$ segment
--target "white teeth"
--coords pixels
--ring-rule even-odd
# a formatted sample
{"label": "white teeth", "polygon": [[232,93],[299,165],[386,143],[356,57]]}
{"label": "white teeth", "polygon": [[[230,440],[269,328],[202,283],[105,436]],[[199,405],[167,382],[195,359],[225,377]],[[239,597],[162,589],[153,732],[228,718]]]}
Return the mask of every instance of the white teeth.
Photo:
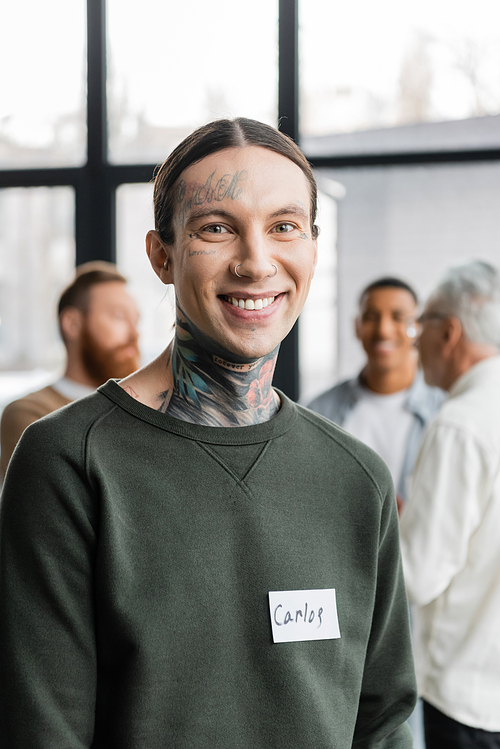
{"label": "white teeth", "polygon": [[238,307],[242,309],[251,310],[258,310],[262,309],[266,307],[274,302],[275,297],[264,298],[255,300],[249,299],[238,299],[234,297],[228,297],[228,301],[234,306]]}

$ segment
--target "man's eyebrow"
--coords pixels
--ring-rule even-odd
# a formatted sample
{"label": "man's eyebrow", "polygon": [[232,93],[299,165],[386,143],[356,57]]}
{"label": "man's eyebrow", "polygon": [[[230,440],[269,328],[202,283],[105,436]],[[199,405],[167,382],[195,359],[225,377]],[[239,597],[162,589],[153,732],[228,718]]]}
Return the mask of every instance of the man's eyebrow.
{"label": "man's eyebrow", "polygon": [[[214,207],[206,207],[192,210],[187,219],[186,225],[193,221],[209,217],[233,219],[235,218],[234,214],[228,211]],[[285,216],[295,215],[307,221],[309,220],[309,212],[297,204],[289,204],[278,209],[268,216],[269,219],[273,219]]]}
{"label": "man's eyebrow", "polygon": [[228,218],[231,219],[235,216],[231,213],[222,209],[207,207],[209,208],[204,208],[196,209],[190,212],[187,220],[187,224],[193,221],[201,218],[212,217]]}
{"label": "man's eyebrow", "polygon": [[303,208],[299,206],[294,204],[290,204],[283,207],[273,212],[269,217],[271,219],[286,215],[295,215],[305,219],[305,220],[309,220],[309,213]]}

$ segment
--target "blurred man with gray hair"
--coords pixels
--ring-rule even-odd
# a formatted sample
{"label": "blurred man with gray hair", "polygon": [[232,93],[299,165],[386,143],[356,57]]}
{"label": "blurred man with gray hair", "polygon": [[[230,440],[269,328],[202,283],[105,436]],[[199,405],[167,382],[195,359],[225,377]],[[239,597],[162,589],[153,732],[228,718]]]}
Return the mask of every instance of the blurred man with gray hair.
{"label": "blurred man with gray hair", "polygon": [[473,262],[450,270],[430,298],[420,319],[419,351],[426,382],[449,391],[449,397],[428,430],[417,460],[408,504],[401,521],[402,551],[408,593],[414,605],[414,645],[419,691],[424,701],[424,720],[427,749],[461,749],[467,747],[500,747],[500,347],[500,277],[497,270],[485,262]]}

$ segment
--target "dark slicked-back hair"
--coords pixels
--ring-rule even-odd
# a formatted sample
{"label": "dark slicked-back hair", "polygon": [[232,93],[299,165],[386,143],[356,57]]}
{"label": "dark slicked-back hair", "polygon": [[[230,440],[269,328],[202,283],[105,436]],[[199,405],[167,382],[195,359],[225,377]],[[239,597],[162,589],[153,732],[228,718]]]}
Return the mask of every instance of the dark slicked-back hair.
{"label": "dark slicked-back hair", "polygon": [[58,304],[58,316],[66,307],[74,307],[83,312],[87,311],[90,289],[95,285],[108,282],[115,281],[126,283],[126,278],[119,273],[115,265],[102,261],[95,261],[83,264],[77,267],[75,278],[63,291]]}
{"label": "dark slicked-back hair", "polygon": [[418,298],[416,292],[409,284],[402,280],[395,277],[384,277],[374,281],[364,288],[359,297],[359,306],[361,306],[366,296],[372,291],[379,288],[397,288],[405,290],[411,294],[414,300],[416,305],[418,305]]}
{"label": "dark slicked-back hair", "polygon": [[318,235],[318,229],[315,224],[317,209],[317,186],[309,163],[299,148],[290,138],[269,125],[248,118],[237,118],[233,120],[226,119],[216,120],[197,129],[181,142],[158,169],[155,176],[153,201],[154,207],[155,227],[164,243],[171,245],[174,241],[173,219],[175,210],[177,192],[176,187],[177,180],[185,169],[209,155],[228,148],[250,146],[259,146],[273,151],[291,160],[301,169],[309,182],[311,199],[311,228],[313,239]]}

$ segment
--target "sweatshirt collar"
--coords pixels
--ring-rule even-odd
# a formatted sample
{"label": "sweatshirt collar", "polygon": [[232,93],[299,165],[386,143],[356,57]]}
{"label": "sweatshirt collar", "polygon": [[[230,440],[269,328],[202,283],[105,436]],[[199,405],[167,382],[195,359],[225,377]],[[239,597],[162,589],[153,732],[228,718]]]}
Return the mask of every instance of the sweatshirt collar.
{"label": "sweatshirt collar", "polygon": [[140,419],[160,428],[186,438],[210,444],[229,445],[254,444],[270,440],[285,434],[295,424],[298,414],[297,405],[275,387],[281,401],[281,407],[275,416],[267,422],[248,426],[232,427],[216,427],[193,424],[173,417],[168,414],[157,411],[134,399],[119,385],[117,380],[111,379],[97,390],[124,410]]}

